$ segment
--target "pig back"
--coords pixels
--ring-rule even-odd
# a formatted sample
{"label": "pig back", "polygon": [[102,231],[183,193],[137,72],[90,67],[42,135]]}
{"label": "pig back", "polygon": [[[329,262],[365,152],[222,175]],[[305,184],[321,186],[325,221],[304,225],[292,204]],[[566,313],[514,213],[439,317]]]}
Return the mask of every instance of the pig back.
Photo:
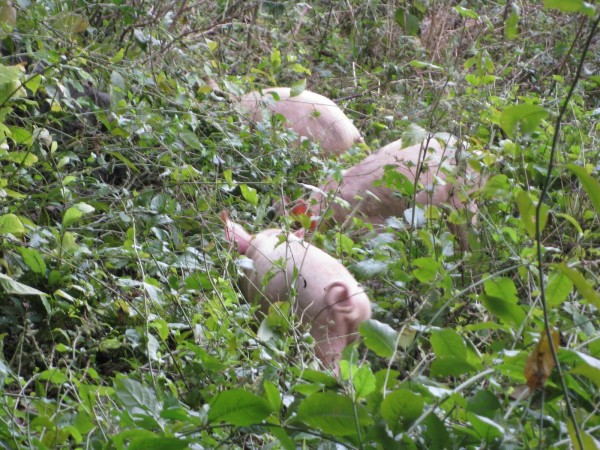
{"label": "pig back", "polygon": [[[338,155],[350,149],[355,143],[362,142],[361,135],[352,122],[334,102],[323,96],[306,90],[297,96],[290,97],[291,88],[280,87],[274,88],[262,89],[263,95],[258,92],[252,92],[244,96],[240,101],[241,108],[256,122],[266,119],[263,114],[265,104],[271,112],[280,114],[286,118],[286,125],[297,133],[319,144],[324,154],[329,155]],[[276,93],[280,100],[275,100],[271,93]]]}
{"label": "pig back", "polygon": [[[386,165],[395,165],[398,172],[406,176],[412,184],[419,175],[419,183],[422,187],[415,196],[417,203],[424,205],[432,204],[438,206],[444,203],[450,203],[456,207],[460,207],[460,200],[454,194],[454,184],[445,182],[448,173],[452,173],[457,168],[455,149],[449,146],[444,148],[434,139],[430,139],[426,150],[419,144],[403,148],[401,140],[394,141],[368,156],[360,163],[350,168],[344,173],[341,183],[330,178],[322,189],[325,193],[332,192],[350,204],[351,209],[355,209],[368,223],[381,224],[389,217],[402,215],[413,199],[409,196],[400,195],[394,190],[384,186],[374,187],[373,182],[382,178]],[[334,219],[339,222],[344,221],[350,210],[336,204],[331,204]],[[326,199],[319,193],[312,196],[317,202],[317,211],[321,212],[325,206]],[[468,177],[474,171],[467,167],[466,172]],[[368,192],[374,194],[377,198],[370,197]]]}

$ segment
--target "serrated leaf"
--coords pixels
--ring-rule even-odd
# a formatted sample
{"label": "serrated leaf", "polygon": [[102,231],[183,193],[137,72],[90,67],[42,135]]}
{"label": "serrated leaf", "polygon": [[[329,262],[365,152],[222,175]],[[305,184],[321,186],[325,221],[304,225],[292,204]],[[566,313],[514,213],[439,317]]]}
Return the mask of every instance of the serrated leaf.
{"label": "serrated leaf", "polygon": [[210,408],[208,416],[208,420],[215,423],[224,422],[239,426],[247,426],[260,423],[273,411],[268,401],[242,389],[236,389],[219,393],[210,403]]}
{"label": "serrated leaf", "polygon": [[353,403],[350,397],[331,392],[321,393],[319,392],[311,395],[300,403],[298,408],[297,419],[328,434],[336,436],[357,435],[357,425],[363,427],[371,424],[372,420],[361,405]]}
{"label": "serrated leaf", "polygon": [[393,356],[396,348],[396,344],[398,337],[398,333],[390,326],[373,319],[363,321],[359,326],[359,332],[362,337],[364,342],[367,347],[381,357],[389,358]]}
{"label": "serrated leaf", "polygon": [[46,270],[46,266],[43,258],[41,254],[36,250],[32,248],[20,247],[19,251],[25,263],[34,273],[41,274],[45,274]]}
{"label": "serrated leaf", "polygon": [[512,139],[517,128],[524,134],[529,134],[536,130],[543,119],[547,117],[548,111],[541,106],[528,104],[521,104],[507,107],[500,115],[499,124],[506,134]]}
{"label": "serrated leaf", "polygon": [[565,263],[563,263],[553,266],[567,276],[574,284],[577,290],[586,300],[600,310],[600,298],[599,294],[595,291],[591,284],[584,278],[582,274],[575,270],[568,267]]}
{"label": "serrated leaf", "polygon": [[387,423],[390,428],[396,433],[402,430],[404,425],[405,426],[416,419],[423,413],[424,403],[423,397],[408,390],[404,389],[400,389],[392,392],[387,395],[381,404],[381,415]]}
{"label": "serrated leaf", "polygon": [[579,179],[584,190],[587,194],[590,199],[595,210],[598,215],[600,215],[600,183],[590,175],[587,172],[585,168],[574,164],[568,164],[567,166]]}
{"label": "serrated leaf", "polygon": [[21,236],[25,233],[25,229],[23,224],[17,216],[13,214],[6,214],[1,216],[0,217],[0,235],[11,234],[17,236]]}

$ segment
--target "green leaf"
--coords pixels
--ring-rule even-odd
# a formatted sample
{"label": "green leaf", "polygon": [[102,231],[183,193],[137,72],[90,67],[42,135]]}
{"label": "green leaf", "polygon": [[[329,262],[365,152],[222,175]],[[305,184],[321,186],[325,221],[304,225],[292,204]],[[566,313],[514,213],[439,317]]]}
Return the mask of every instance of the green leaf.
{"label": "green leaf", "polygon": [[577,271],[568,267],[565,262],[554,266],[554,267],[567,276],[574,284],[577,290],[586,300],[600,310],[600,298],[599,294],[595,291],[592,285]]}
{"label": "green leaf", "polygon": [[[536,232],[535,223],[536,225],[536,207],[526,191],[520,191],[517,195],[517,203],[521,219],[526,231],[530,238],[534,239]],[[540,215],[540,231],[543,230],[547,222],[548,212],[549,208],[544,204],[542,204]]]}
{"label": "green leaf", "polygon": [[477,434],[479,438],[484,440],[489,443],[495,442],[501,440],[504,435],[504,428],[500,425],[488,418],[472,413],[467,413],[467,419]]}
{"label": "green leaf", "polygon": [[588,14],[589,9],[594,7],[583,0],[544,0],[544,8],[549,9],[558,9],[564,12],[582,12]]}
{"label": "green leaf", "polygon": [[[49,295],[45,293],[29,286],[21,283],[4,274],[0,273],[0,286],[4,292],[8,294],[19,295],[31,295],[43,297]],[[46,309],[50,312],[48,308]]]}
{"label": "green leaf", "polygon": [[505,37],[510,40],[517,38],[519,34],[518,31],[519,14],[514,6],[511,13],[505,22]]}
{"label": "green leaf", "polygon": [[567,166],[579,179],[584,190],[589,197],[595,209],[597,214],[600,215],[600,183],[590,175],[588,173],[585,168],[574,164],[568,164]]}
{"label": "green leaf", "polygon": [[84,203],[78,203],[72,207],[68,208],[63,217],[62,223],[63,227],[68,227],[79,220],[84,214],[88,214],[96,210],[91,205]]}
{"label": "green leaf", "polygon": [[261,423],[272,411],[272,407],[268,401],[242,389],[236,389],[219,393],[210,403],[210,408],[208,416],[208,420],[215,423],[224,422],[239,426],[247,426]]}
{"label": "green leaf", "polygon": [[365,398],[375,391],[377,384],[377,380],[370,367],[366,366],[362,366],[354,375],[353,380],[353,384],[356,396],[356,398]]}
{"label": "green leaf", "polygon": [[424,406],[424,401],[421,396],[405,389],[401,389],[392,392],[387,395],[381,404],[381,415],[387,423],[390,428],[396,433],[403,430],[406,425],[415,420],[422,414]]}
{"label": "green leaf", "polygon": [[573,283],[567,275],[559,271],[553,271],[549,278],[545,293],[546,293],[546,302],[548,306],[557,306],[563,303],[568,297],[573,288]]}
{"label": "green leaf", "polygon": [[410,123],[406,131],[402,135],[402,147],[408,147],[414,145],[419,144],[426,140],[428,134],[426,130],[418,125],[413,123]]}
{"label": "green leaf", "polygon": [[290,97],[294,97],[300,95],[306,88],[306,79],[302,79],[293,83],[291,86],[290,93]]}
{"label": "green leaf", "polygon": [[269,380],[265,380],[263,383],[263,387],[265,392],[265,396],[271,405],[273,410],[276,411],[280,410],[282,405],[282,401],[281,394],[278,388]]}
{"label": "green leaf", "polygon": [[[10,137],[13,139],[16,144],[30,146],[33,142],[33,136],[30,131],[24,128],[18,127],[8,127],[11,133]],[[36,160],[37,162],[37,157]]]}
{"label": "green leaf", "polygon": [[440,330],[433,330],[431,334],[431,344],[437,358],[442,358],[451,357],[458,360],[465,360],[466,362],[467,354],[466,347],[462,338],[457,332],[448,328]]}
{"label": "green leaf", "polygon": [[597,359],[583,353],[576,352],[577,356],[580,358],[583,363],[577,366],[571,370],[571,373],[578,374],[584,376],[593,382],[600,388],[600,360]]}
{"label": "green leaf", "polygon": [[480,299],[488,311],[495,316],[503,321],[516,327],[520,326],[525,317],[525,312],[518,305],[499,298],[483,294],[480,295]]}
{"label": "green leaf", "polygon": [[417,36],[419,31],[420,23],[417,17],[401,7],[396,10],[395,14],[395,18],[396,22],[404,31],[406,35],[413,36]]}
{"label": "green leaf", "polygon": [[413,274],[417,280],[423,283],[429,283],[435,279],[441,267],[440,263],[434,259],[429,257],[425,257],[421,258],[418,258],[413,261],[413,265],[418,268],[413,270]]}
{"label": "green leaf", "polygon": [[150,323],[150,326],[156,329],[158,333],[159,336],[163,341],[167,339],[169,335],[169,326],[167,322],[163,319],[157,319]]}
{"label": "green leaf", "polygon": [[11,234],[17,236],[21,236],[25,233],[25,229],[23,224],[17,216],[13,214],[6,214],[1,216],[0,217],[0,235]]}
{"label": "green leaf", "polygon": [[505,277],[495,277],[495,278],[484,281],[484,289],[486,294],[490,296],[497,297],[515,304],[518,302],[517,289],[512,279]]}
{"label": "green leaf", "polygon": [[512,139],[517,128],[518,127],[521,133],[528,134],[536,130],[543,119],[548,115],[548,111],[541,106],[528,104],[521,104],[519,105],[509,106],[501,113],[500,118],[499,125],[511,139]]}
{"label": "green leaf", "polygon": [[26,265],[34,272],[40,274],[45,274],[46,270],[46,266],[43,258],[41,254],[36,250],[31,248],[21,247],[20,246],[19,251]]}
{"label": "green leaf", "polygon": [[483,190],[484,197],[489,200],[494,199],[494,200],[507,198],[509,196],[512,189],[512,185],[509,181],[507,176],[503,174],[495,175],[489,178]]}
{"label": "green leaf", "polygon": [[135,380],[122,376],[120,376],[114,379],[114,387],[117,397],[126,409],[130,410],[137,410],[148,411],[154,414],[155,417],[158,417],[161,407],[153,390]]}
{"label": "green leaf", "polygon": [[34,165],[38,161],[38,157],[32,153],[28,152],[18,151],[10,151],[12,152],[0,155],[0,159],[16,163],[25,167],[30,167]]}
{"label": "green leaf", "polygon": [[247,186],[246,184],[241,184],[240,187],[244,199],[254,206],[258,205],[258,199],[257,190],[253,188]]}
{"label": "green leaf", "polygon": [[196,150],[202,151],[203,149],[202,145],[199,140],[197,136],[193,132],[189,131],[183,131],[179,133],[179,134],[181,138],[185,143],[187,145],[192,148]]}
{"label": "green leaf", "polygon": [[278,49],[274,49],[271,53],[270,60],[272,69],[275,71],[280,68],[281,64],[281,53]]}
{"label": "green leaf", "polygon": [[397,170],[397,165],[384,165],[384,174],[380,180],[377,180],[372,184],[376,187],[383,185],[388,188],[393,189],[405,196],[412,196],[414,192],[414,182],[410,180],[407,176]]}
{"label": "green leaf", "polygon": [[40,373],[38,379],[49,382],[56,385],[60,385],[69,381],[68,377],[60,369],[55,368],[49,369],[44,371]]}
{"label": "green leaf", "polygon": [[5,66],[0,64],[0,84],[11,84],[15,81],[19,80],[23,72],[18,66]]}
{"label": "green leaf", "polygon": [[371,424],[372,420],[362,406],[352,402],[351,398],[332,392],[319,393],[311,395],[300,403],[298,408],[297,419],[328,434],[338,436],[357,435],[357,425],[364,427]]}
{"label": "green leaf", "polygon": [[390,326],[373,319],[363,321],[359,326],[359,332],[366,346],[380,357],[390,358],[394,354],[398,337],[398,333]]}
{"label": "green leaf", "polygon": [[131,444],[126,448],[129,450],[180,450],[189,448],[189,442],[184,439],[180,439],[172,437],[146,437],[138,439],[133,438]]}

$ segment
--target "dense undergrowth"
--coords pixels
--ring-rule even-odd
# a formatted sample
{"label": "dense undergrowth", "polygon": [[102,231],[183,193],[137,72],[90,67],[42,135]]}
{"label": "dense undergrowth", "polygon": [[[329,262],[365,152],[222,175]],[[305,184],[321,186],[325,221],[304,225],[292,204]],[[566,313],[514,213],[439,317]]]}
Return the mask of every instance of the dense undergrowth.
{"label": "dense undergrowth", "polygon": [[[593,34],[598,8],[576,0],[536,2],[365,2],[217,1],[101,2],[21,0],[2,7],[2,64],[0,68],[0,379],[0,445],[4,448],[335,448],[585,448],[600,448],[600,401],[599,278],[600,269],[599,36]],[[430,220],[421,228],[391,227],[383,234],[369,234],[358,220],[315,235],[312,242],[341,259],[365,285],[373,302],[374,319],[361,329],[362,343],[346,350],[339,379],[320,368],[314,359],[311,338],[295,325],[278,321],[260,325],[235,284],[241,270],[225,241],[217,213],[226,208],[251,231],[290,224],[272,213],[273,202],[305,195],[310,186],[362,159],[364,154],[398,138],[415,139],[425,133],[452,133],[470,145],[473,167],[489,179],[475,195],[480,207],[469,237],[472,251],[461,253],[438,211],[430,211]],[[298,142],[279,122],[250,124],[233,107],[235,97],[259,87],[303,84],[337,101],[364,134],[367,146],[354,149],[337,161],[325,161],[314,144]],[[553,346],[561,365],[554,368]]]}

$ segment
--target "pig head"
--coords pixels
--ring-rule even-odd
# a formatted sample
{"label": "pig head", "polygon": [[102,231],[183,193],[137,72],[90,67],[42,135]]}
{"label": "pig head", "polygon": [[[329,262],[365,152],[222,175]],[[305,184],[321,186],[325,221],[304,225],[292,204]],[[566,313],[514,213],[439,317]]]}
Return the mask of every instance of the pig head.
{"label": "pig head", "polygon": [[[342,350],[349,344],[358,338],[357,330],[360,323],[371,316],[370,302],[362,287],[341,263],[323,251],[302,240],[303,230],[287,235],[278,229],[267,229],[253,236],[248,233],[239,225],[231,220],[225,210],[220,215],[224,224],[226,241],[237,244],[238,252],[253,260],[254,270],[245,270],[245,276],[240,283],[240,288],[248,301],[260,300],[263,312],[266,313],[270,304],[275,302],[291,300],[293,304],[292,310],[305,326],[309,326],[316,343],[315,348],[316,355],[323,364],[337,371]],[[269,277],[268,283],[263,287],[265,276]],[[291,298],[291,292],[295,292],[295,298]]]}
{"label": "pig head", "polygon": [[299,135],[318,143],[326,156],[339,155],[363,140],[359,132],[352,122],[333,101],[323,96],[306,90],[296,96],[290,96],[291,89],[284,87],[262,89],[262,95],[258,92],[252,92],[243,96],[239,103],[242,111],[250,116],[252,120],[258,122],[268,118],[263,114],[266,110],[284,116],[286,120],[285,124]]}
{"label": "pig head", "polygon": [[[449,206],[455,210],[468,212],[471,217],[478,211],[474,201],[470,200],[468,194],[481,186],[483,182],[482,177],[467,164],[460,168],[455,148],[441,145],[436,139],[432,138],[420,144],[403,148],[401,140],[394,141],[368,156],[360,163],[346,170],[340,183],[331,178],[321,187],[322,193],[318,192],[312,194],[309,204],[301,203],[292,209],[293,214],[305,212],[310,208],[309,215],[321,215],[328,208],[332,208],[333,218],[336,222],[344,223],[351,211],[355,211],[364,221],[374,224],[383,224],[388,217],[402,217],[404,211],[412,205],[412,196],[401,195],[396,191],[383,185],[376,187],[373,183],[383,177],[386,166],[395,166],[395,170],[407,177],[411,184],[418,180],[417,191],[414,199],[419,205]],[[449,228],[456,234],[461,248],[467,249],[466,225],[457,227],[449,224]],[[335,195],[349,204],[349,209],[327,198],[323,193]]]}

